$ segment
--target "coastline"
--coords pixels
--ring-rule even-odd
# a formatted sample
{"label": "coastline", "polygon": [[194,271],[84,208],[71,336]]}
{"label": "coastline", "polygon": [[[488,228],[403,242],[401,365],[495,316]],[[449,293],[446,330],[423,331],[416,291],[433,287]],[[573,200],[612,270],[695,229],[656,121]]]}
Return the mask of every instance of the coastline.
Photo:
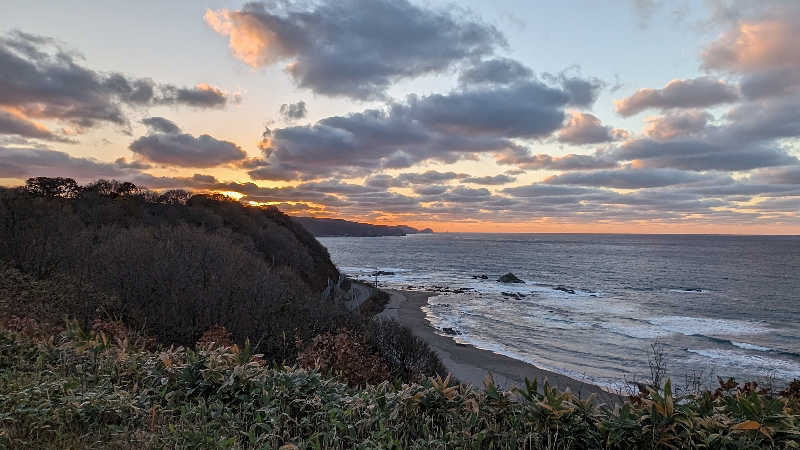
{"label": "coastline", "polygon": [[377,317],[387,319],[392,319],[409,328],[413,334],[421,338],[436,352],[443,363],[459,381],[479,388],[483,386],[483,380],[488,373],[492,374],[497,385],[507,389],[516,386],[524,386],[524,379],[538,379],[540,384],[547,378],[550,385],[562,391],[568,390],[580,397],[587,397],[593,393],[599,402],[611,405],[620,401],[620,397],[604,390],[598,386],[580,381],[554,372],[542,369],[528,363],[468,345],[458,343],[448,337],[438,335],[426,319],[421,307],[427,304],[427,298],[436,293],[421,291],[410,291],[391,289],[382,289],[390,295],[390,301]]}

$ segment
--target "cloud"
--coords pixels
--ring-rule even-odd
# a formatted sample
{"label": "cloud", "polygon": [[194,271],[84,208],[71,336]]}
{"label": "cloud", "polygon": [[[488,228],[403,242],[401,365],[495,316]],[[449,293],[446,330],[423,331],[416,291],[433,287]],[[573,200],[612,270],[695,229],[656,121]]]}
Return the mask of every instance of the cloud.
{"label": "cloud", "polygon": [[562,170],[566,171],[575,170],[588,170],[617,167],[618,163],[617,160],[611,157],[604,151],[597,151],[592,155],[574,154],[570,154],[562,156],[552,156],[548,154],[531,154],[529,150],[524,148],[517,148],[496,153],[496,163],[503,165],[514,165],[523,169],[539,169]]}
{"label": "cloud", "polygon": [[769,184],[778,184],[795,185],[800,186],[800,165],[790,166],[777,168],[763,169],[754,173],[751,179],[756,182],[761,182]]}
{"label": "cloud", "polygon": [[709,180],[709,175],[673,169],[660,168],[658,169],[629,169],[603,170],[588,172],[573,172],[552,176],[546,179],[546,184],[592,186],[625,189],[633,189],[668,186]]}
{"label": "cloud", "polygon": [[206,107],[223,106],[228,97],[218,89],[203,84],[193,88],[181,88],[166,84],[158,84],[148,79],[136,79],[117,73],[102,73],[83,67],[75,53],[64,49],[52,39],[19,32],[13,32],[0,39],[0,106],[13,109],[27,119],[51,119],[65,121],[80,129],[88,128],[100,123],[123,125],[127,123],[127,118],[122,106],[149,106],[167,103]]}
{"label": "cloud", "polygon": [[693,171],[716,170],[737,171],[765,167],[793,164],[798,160],[781,149],[751,144],[752,145],[737,146],[715,143],[710,139],[697,139],[691,138],[660,141],[645,138],[626,142],[608,155],[620,161],[633,161],[634,167],[647,168],[674,168]]}
{"label": "cloud", "polygon": [[712,115],[704,111],[698,110],[690,110],[686,111],[671,112],[664,115],[651,117],[644,119],[646,125],[644,129],[644,133],[652,138],[660,140],[666,140],[678,137],[685,137],[693,135],[705,129],[708,122],[713,119]]}
{"label": "cloud", "polygon": [[202,174],[195,174],[190,177],[157,177],[146,173],[142,173],[133,177],[131,181],[138,186],[150,189],[190,189],[203,191],[204,190],[214,190],[222,183],[213,176]]}
{"label": "cloud", "polygon": [[271,166],[250,173],[254,179],[288,180],[320,178],[330,176],[362,176],[372,170],[409,167],[422,161],[431,160],[449,163],[472,158],[481,153],[503,151],[518,146],[509,138],[539,138],[548,136],[562,127],[565,116],[564,107],[570,103],[570,95],[562,88],[550,86],[534,79],[507,86],[482,86],[456,90],[450,93],[408,97],[405,102],[391,102],[383,109],[371,109],[343,116],[331,116],[310,125],[281,128],[270,131],[263,147],[266,162]]}
{"label": "cloud", "polygon": [[735,102],[739,99],[737,88],[722,81],[707,77],[701,77],[692,79],[682,80],[677,79],[670,81],[663,89],[653,89],[647,88],[638,90],[630,97],[615,101],[615,111],[621,115],[627,117],[648,109],[658,109],[665,110],[675,108],[700,108]]}
{"label": "cloud", "polygon": [[301,119],[306,117],[307,113],[306,103],[303,101],[298,101],[300,102],[289,104],[282,104],[280,107],[280,113],[283,118],[287,120]]}
{"label": "cloud", "polygon": [[107,177],[121,177],[128,176],[133,173],[120,164],[102,162],[92,158],[84,158],[74,157],[64,152],[56,151],[44,148],[22,148],[0,147],[0,178],[26,178],[36,176],[55,176],[70,177],[85,180]]}
{"label": "cloud", "polygon": [[534,74],[532,70],[514,59],[497,57],[492,59],[483,60],[463,71],[459,77],[459,82],[463,85],[488,84],[495,84],[508,85],[517,82],[532,79]]}
{"label": "cloud", "polygon": [[580,145],[607,142],[626,138],[629,134],[624,130],[618,129],[608,126],[603,126],[599,118],[591,114],[572,111],[565,126],[560,131],[557,138],[559,142]]}
{"label": "cloud", "polygon": [[125,169],[130,169],[143,170],[152,168],[152,166],[142,161],[135,160],[133,161],[129,161],[124,157],[120,157],[113,162],[118,168]]}
{"label": "cloud", "polygon": [[568,96],[569,100],[567,105],[581,107],[589,107],[594,104],[598,97],[601,90],[606,84],[602,81],[596,78],[590,78],[588,79],[575,76],[567,76],[563,73],[556,77],[559,82]]}
{"label": "cloud", "polygon": [[23,114],[13,109],[0,107],[0,135],[14,135],[26,138],[40,139],[59,142],[75,142],[67,138],[56,134],[49,130],[47,127],[28,118]]}
{"label": "cloud", "polygon": [[162,117],[150,117],[142,120],[141,122],[153,131],[168,134],[176,134],[180,132],[180,128],[173,122],[169,120]]}
{"label": "cloud", "polygon": [[800,44],[796,38],[800,31],[800,8],[790,2],[772,8],[770,15],[753,20],[749,19],[740,21],[704,50],[702,57],[704,69],[726,70],[734,72],[748,72],[770,68],[800,65]]}
{"label": "cloud", "polygon": [[153,117],[142,121],[153,131],[149,134],[141,137],[130,143],[129,149],[149,161],[155,163],[186,167],[212,167],[244,160],[247,155],[240,147],[231,142],[218,140],[206,134],[196,137],[189,134],[181,133],[179,128],[169,120],[159,117]]}
{"label": "cloud", "polygon": [[501,175],[478,177],[473,177],[465,178],[460,181],[463,183],[469,183],[483,185],[501,185],[510,183],[514,182],[516,178],[506,175],[500,174]]}
{"label": "cloud", "polygon": [[[156,98],[156,103],[169,104],[182,104],[190,106],[205,108],[209,108],[225,106],[228,101],[230,96],[218,88],[205,83],[201,83],[196,86],[191,88],[177,87],[170,85],[165,85],[161,87],[161,98]],[[232,96],[234,102],[238,103],[240,100],[239,96]]]}
{"label": "cloud", "polygon": [[384,98],[387,87],[400,80],[445,71],[459,62],[490,54],[498,47],[506,46],[505,39],[496,28],[471,18],[463,10],[449,11],[424,8],[403,0],[327,0],[292,3],[274,0],[247,4],[240,10],[206,10],[205,22],[219,34],[228,37],[230,46],[235,56],[254,68],[285,62],[287,71],[297,84],[321,94],[366,99]]}
{"label": "cloud", "polygon": [[365,181],[365,185],[373,187],[383,188],[396,187],[405,187],[411,185],[430,185],[468,178],[468,174],[452,172],[440,172],[433,170],[420,173],[413,173],[409,172],[400,174],[395,177],[387,174],[379,174],[368,177]]}

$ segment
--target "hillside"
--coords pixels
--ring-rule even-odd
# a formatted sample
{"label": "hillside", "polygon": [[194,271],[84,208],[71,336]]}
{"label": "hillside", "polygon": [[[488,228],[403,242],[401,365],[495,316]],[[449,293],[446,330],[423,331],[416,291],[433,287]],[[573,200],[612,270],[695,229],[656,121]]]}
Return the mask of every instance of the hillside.
{"label": "hillside", "polygon": [[318,237],[339,236],[367,237],[390,236],[404,236],[408,234],[427,233],[434,232],[429,228],[421,230],[405,225],[389,226],[348,221],[340,219],[305,217],[293,217],[293,219],[302,225],[314,235]]}

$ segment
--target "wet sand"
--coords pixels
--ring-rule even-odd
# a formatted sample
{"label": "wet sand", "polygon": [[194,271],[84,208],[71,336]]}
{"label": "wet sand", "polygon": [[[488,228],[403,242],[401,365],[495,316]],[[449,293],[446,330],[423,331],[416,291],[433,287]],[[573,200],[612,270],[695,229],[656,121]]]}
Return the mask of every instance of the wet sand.
{"label": "wet sand", "polygon": [[515,359],[463,344],[456,343],[453,339],[436,334],[436,330],[427,321],[421,307],[427,304],[428,297],[437,294],[429,292],[392,290],[386,289],[391,296],[390,301],[378,316],[395,320],[407,327],[415,334],[427,342],[454,376],[463,383],[479,387],[483,387],[483,381],[488,373],[492,374],[496,383],[505,388],[516,386],[524,386],[524,379],[539,379],[540,385],[545,378],[553,386],[563,391],[567,389],[581,397],[586,397],[594,393],[598,401],[610,405],[619,401],[619,397],[603,390],[597,386],[579,381],[557,373],[541,369],[535,366]]}

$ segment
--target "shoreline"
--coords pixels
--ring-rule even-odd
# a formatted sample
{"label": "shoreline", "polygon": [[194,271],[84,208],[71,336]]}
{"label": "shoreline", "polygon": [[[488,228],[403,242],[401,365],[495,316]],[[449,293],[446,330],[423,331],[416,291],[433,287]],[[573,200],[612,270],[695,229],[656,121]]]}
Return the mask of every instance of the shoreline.
{"label": "shoreline", "polygon": [[428,298],[436,293],[424,291],[409,291],[393,289],[382,289],[390,295],[390,300],[376,317],[386,319],[391,319],[410,329],[414,335],[424,340],[437,354],[445,366],[461,383],[470,384],[478,388],[483,387],[483,380],[488,373],[492,373],[496,384],[505,389],[524,385],[524,378],[531,380],[538,379],[541,386],[545,378],[551,385],[562,391],[568,390],[580,397],[585,398],[593,393],[599,402],[611,405],[620,401],[620,397],[604,390],[599,386],[577,380],[561,374],[540,368],[525,362],[465,344],[458,343],[448,337],[440,336],[428,322],[421,307],[427,304]]}

